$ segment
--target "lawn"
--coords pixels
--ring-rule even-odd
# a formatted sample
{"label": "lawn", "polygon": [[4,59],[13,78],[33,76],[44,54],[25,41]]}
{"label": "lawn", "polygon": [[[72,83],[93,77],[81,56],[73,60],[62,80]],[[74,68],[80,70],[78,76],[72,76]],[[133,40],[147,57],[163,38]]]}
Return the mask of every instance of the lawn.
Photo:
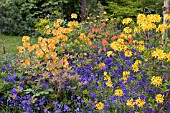
{"label": "lawn", "polygon": [[[4,54],[10,54],[8,53],[12,54],[16,54],[17,50],[16,48],[21,45],[22,45],[22,37],[20,36],[9,36],[1,34],[0,35],[0,51],[1,55]],[[34,43],[38,40],[36,38],[32,38],[30,39],[31,43]]]}

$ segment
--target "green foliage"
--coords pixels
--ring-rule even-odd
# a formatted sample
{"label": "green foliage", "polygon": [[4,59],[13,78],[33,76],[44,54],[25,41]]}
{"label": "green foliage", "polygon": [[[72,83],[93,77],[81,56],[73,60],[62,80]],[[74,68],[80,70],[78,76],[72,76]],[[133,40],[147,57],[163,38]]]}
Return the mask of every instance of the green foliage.
{"label": "green foliage", "polygon": [[151,14],[156,13],[161,14],[162,12],[163,1],[161,0],[107,0],[105,4],[106,5],[106,9],[110,15],[110,16],[115,17],[121,16],[124,17],[136,17],[136,15],[140,13]]}

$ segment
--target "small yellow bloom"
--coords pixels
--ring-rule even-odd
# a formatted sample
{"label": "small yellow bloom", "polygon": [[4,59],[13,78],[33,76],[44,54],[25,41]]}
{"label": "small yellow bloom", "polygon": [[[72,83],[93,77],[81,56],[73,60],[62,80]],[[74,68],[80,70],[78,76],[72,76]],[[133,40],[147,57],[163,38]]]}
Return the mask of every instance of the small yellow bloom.
{"label": "small yellow bloom", "polygon": [[128,100],[126,101],[126,105],[130,107],[134,107],[135,102],[134,104],[133,99]]}
{"label": "small yellow bloom", "polygon": [[106,85],[109,87],[113,87],[113,84],[110,80],[106,82]]}
{"label": "small yellow bloom", "polygon": [[107,51],[106,56],[107,54],[107,58],[108,57],[116,55],[112,52],[114,51]]}
{"label": "small yellow bloom", "polygon": [[95,105],[96,107],[96,109],[101,110],[104,108],[104,104],[101,102],[100,102]]}
{"label": "small yellow bloom", "polygon": [[130,18],[127,18],[123,19],[122,23],[124,24],[128,24],[132,22],[133,20]]}
{"label": "small yellow bloom", "polygon": [[135,102],[135,104],[139,107],[143,107],[145,104],[146,103],[145,100],[141,99],[140,100],[140,96]]}
{"label": "small yellow bloom", "polygon": [[71,18],[75,18],[76,19],[77,18],[77,14],[76,13],[72,13],[71,16]]}
{"label": "small yellow bloom", "polygon": [[161,85],[162,83],[162,78],[159,76],[153,76],[151,79],[151,84],[155,85],[156,87]]}
{"label": "small yellow bloom", "polygon": [[157,94],[155,98],[158,104],[159,103],[163,103],[164,99],[164,95],[160,94]]}
{"label": "small yellow bloom", "polygon": [[132,32],[132,29],[129,27],[125,27],[123,30],[124,32],[128,34]]}
{"label": "small yellow bloom", "polygon": [[122,89],[116,89],[115,92],[116,97],[117,96],[121,96],[119,97],[123,96],[124,93],[123,93]]}
{"label": "small yellow bloom", "polygon": [[139,70],[138,65],[134,64],[132,65],[132,69],[134,72],[138,72]]}
{"label": "small yellow bloom", "polygon": [[127,49],[124,53],[126,57],[131,57],[132,55],[132,51],[128,50]]}
{"label": "small yellow bloom", "polygon": [[23,42],[31,40],[30,39],[30,37],[28,36],[23,36],[22,39]]}

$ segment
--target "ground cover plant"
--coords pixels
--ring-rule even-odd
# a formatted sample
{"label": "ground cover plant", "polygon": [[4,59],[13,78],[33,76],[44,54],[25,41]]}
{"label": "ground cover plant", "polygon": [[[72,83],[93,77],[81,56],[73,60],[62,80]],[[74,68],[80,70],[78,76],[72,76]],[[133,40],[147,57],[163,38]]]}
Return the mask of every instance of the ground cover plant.
{"label": "ground cover plant", "polygon": [[[74,112],[79,113],[105,113],[109,112],[116,113],[120,113],[124,112],[131,113],[137,112],[141,113],[150,112],[170,112],[170,79],[169,81],[170,58],[169,39],[166,33],[170,27],[169,24],[161,24],[162,20],[161,15],[153,14],[147,15],[139,14],[134,22],[131,18],[126,18],[122,20],[123,30],[117,28],[117,23],[116,19],[110,19],[106,16],[106,12],[101,12],[102,16],[94,17],[89,17],[87,21],[80,23],[76,22],[77,14],[73,13],[70,17],[74,20],[67,23],[62,19],[57,19],[55,22],[45,19],[39,21],[37,29],[41,35],[38,39],[38,43],[30,43],[30,36],[22,36],[22,45],[17,47],[18,52],[15,57],[10,56],[0,59],[1,70],[0,71],[1,84],[0,89],[0,112],[33,113],[41,112],[48,113],[70,113]],[[166,15],[166,20],[170,20],[170,15]]]}

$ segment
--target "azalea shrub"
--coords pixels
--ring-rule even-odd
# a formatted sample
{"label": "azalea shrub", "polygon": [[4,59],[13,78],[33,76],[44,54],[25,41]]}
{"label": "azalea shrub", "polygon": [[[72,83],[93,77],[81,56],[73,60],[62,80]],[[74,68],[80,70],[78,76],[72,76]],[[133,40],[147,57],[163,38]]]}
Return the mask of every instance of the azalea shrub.
{"label": "azalea shrub", "polygon": [[[1,88],[3,92],[0,99],[1,111],[31,113],[39,112],[50,113],[68,113],[73,112],[80,113],[89,112],[87,113],[110,112],[126,112],[130,113],[139,112],[169,112],[170,106],[170,76],[169,78],[170,59],[169,38],[167,33],[169,28],[170,28],[169,23],[165,24],[161,24],[162,18],[156,14],[147,15],[141,14],[138,15],[136,21],[134,21],[130,18],[126,18],[122,20],[123,29],[117,28],[117,19],[109,19],[103,11],[103,15],[95,18],[89,17],[87,21],[80,23],[76,21],[77,16],[74,12],[71,16],[73,21],[66,22],[62,19],[58,19],[53,22],[43,19],[37,24],[39,26],[38,30],[42,36],[38,38],[38,44],[31,44],[29,40],[30,36],[23,36],[22,40],[23,44],[16,49],[18,49],[18,53],[13,60],[13,63],[8,61],[6,62],[2,59],[0,74],[1,74],[1,79],[4,83]],[[166,15],[164,19],[168,20],[170,19],[170,15]]]}

